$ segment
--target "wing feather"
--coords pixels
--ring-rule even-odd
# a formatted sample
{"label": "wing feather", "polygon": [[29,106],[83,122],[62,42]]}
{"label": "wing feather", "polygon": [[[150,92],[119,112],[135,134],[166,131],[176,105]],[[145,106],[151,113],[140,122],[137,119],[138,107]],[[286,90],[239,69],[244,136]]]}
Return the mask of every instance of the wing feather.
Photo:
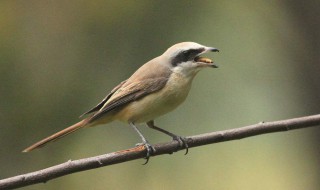
{"label": "wing feather", "polygon": [[92,108],[88,111],[82,114],[80,117],[84,117],[83,116],[88,114],[91,113],[99,111],[105,104],[116,91],[123,86],[123,84],[128,80],[124,80],[126,81],[123,81],[112,90],[101,102],[94,107]]}
{"label": "wing feather", "polygon": [[166,84],[168,80],[169,79],[164,77],[160,77],[158,78],[152,79],[148,79],[134,83],[131,83],[131,84],[118,89],[109,99],[98,112],[97,112],[91,117],[89,122],[95,121],[111,111],[118,109],[134,101],[136,101],[144,97],[149,94],[156,92],[163,88]]}

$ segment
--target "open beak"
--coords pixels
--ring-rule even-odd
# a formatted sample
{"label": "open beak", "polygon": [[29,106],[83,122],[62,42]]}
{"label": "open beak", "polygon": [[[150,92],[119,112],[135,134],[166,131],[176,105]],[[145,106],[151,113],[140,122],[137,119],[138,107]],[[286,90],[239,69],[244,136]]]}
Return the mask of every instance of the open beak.
{"label": "open beak", "polygon": [[220,51],[216,48],[210,47],[206,47],[204,51],[200,53],[195,57],[194,61],[197,62],[199,67],[207,67],[218,68],[218,67],[211,59],[204,57],[200,57],[200,55],[208,52],[218,52]]}

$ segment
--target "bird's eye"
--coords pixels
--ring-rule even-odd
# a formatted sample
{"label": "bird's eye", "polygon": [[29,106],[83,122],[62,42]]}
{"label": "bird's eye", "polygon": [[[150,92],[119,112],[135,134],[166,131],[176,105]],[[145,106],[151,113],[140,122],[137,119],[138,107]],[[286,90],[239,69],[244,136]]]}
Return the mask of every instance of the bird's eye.
{"label": "bird's eye", "polygon": [[193,52],[193,51],[189,49],[189,50],[180,51],[177,56],[176,55],[172,61],[172,65],[175,66],[179,65],[181,63],[189,61],[191,58],[192,60]]}
{"label": "bird's eye", "polygon": [[191,53],[191,51],[186,50],[182,52],[185,57],[189,57]]}

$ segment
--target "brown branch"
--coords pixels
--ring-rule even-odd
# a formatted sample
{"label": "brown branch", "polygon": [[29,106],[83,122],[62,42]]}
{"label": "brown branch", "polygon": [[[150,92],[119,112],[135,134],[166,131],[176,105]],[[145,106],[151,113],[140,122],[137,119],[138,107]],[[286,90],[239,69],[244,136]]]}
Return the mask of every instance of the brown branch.
{"label": "brown branch", "polygon": [[[73,161],[70,160],[64,163],[41,170],[0,180],[0,189],[9,189],[16,188],[38,183],[43,183],[56,178],[73,173],[115,164],[137,159],[144,158],[146,151],[142,146],[130,149],[97,156]],[[192,136],[188,137],[188,144],[190,148],[210,144],[227,141],[240,139],[257,135],[303,128],[320,125],[320,114],[311,116],[304,117],[285,120],[270,122],[262,122],[258,124],[238,128]],[[151,156],[155,156],[165,154],[171,154],[182,149],[177,141],[170,141],[172,142],[162,143],[154,145],[156,152]]]}

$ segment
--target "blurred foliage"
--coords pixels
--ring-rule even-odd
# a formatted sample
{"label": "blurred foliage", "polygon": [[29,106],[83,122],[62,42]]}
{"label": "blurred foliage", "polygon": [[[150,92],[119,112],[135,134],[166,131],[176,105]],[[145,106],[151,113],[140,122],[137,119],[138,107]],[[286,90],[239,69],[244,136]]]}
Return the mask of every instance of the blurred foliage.
{"label": "blurred foliage", "polygon": [[[320,28],[319,1],[308,0],[304,1],[221,1],[113,1],[109,0],[77,1],[30,1],[2,0],[0,4],[0,119],[0,179],[48,167],[72,159],[77,159],[97,155],[131,147],[139,141],[139,137],[125,124],[115,122],[107,126],[82,130],[42,149],[26,154],[20,153],[25,147],[77,121],[79,115],[100,101],[116,84],[130,76],[140,65],[160,54],[173,44],[183,41],[193,41],[218,48],[222,51],[214,56],[214,60],[220,65],[219,69],[202,71],[195,79],[192,90],[185,104],[173,112],[156,120],[158,125],[184,136],[242,126],[259,122],[290,118],[320,113],[320,72],[319,57]],[[267,135],[192,149],[186,157],[181,153],[153,158],[147,166],[140,165],[145,161],[140,160],[70,175],[46,183],[25,188],[30,189],[214,189],[319,189],[319,163],[320,152],[318,141],[320,130],[311,128],[289,132]],[[142,131],[152,143],[170,140],[166,136],[141,126]]]}

